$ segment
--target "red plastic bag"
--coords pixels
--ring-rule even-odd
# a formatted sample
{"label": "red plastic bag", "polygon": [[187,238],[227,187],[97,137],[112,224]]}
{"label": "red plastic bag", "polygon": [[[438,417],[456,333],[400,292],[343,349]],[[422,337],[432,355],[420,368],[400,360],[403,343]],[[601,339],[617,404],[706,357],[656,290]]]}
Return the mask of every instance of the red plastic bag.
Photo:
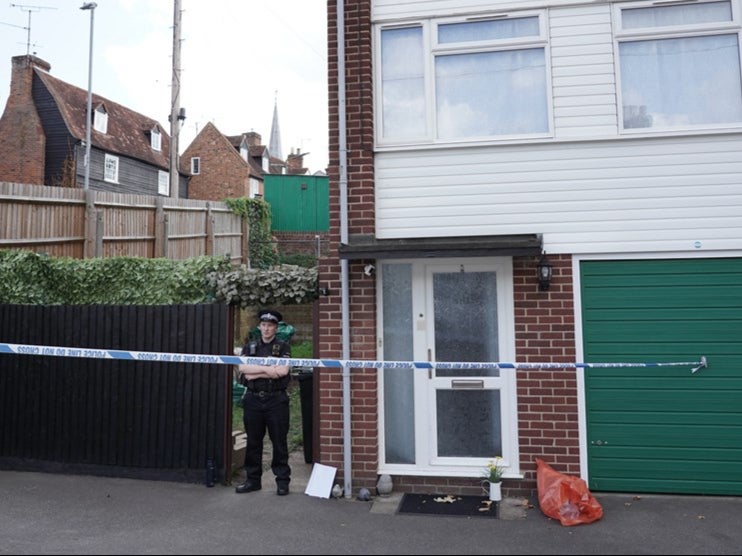
{"label": "red plastic bag", "polygon": [[589,523],[601,519],[603,515],[603,510],[601,505],[590,493],[584,480],[578,477],[565,475],[555,470],[541,459],[536,458],[537,468],[537,483],[539,503],[542,512],[549,517],[557,519],[565,526],[570,526]]}

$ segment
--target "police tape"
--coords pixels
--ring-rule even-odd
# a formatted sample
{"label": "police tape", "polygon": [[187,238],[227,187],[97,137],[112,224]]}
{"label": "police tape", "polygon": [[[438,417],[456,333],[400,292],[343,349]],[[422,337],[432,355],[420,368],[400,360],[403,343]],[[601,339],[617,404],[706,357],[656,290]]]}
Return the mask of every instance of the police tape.
{"label": "police tape", "polygon": [[699,369],[708,366],[705,356],[698,361],[684,362],[650,362],[600,363],[558,362],[524,363],[500,362],[438,362],[307,359],[259,357],[250,357],[231,355],[192,354],[84,348],[20,344],[0,343],[0,354],[9,354],[119,360],[148,362],[186,363],[232,365],[248,364],[301,367],[388,369],[450,369],[473,370],[502,369],[547,369],[580,368],[660,367],[691,366],[693,374]]}

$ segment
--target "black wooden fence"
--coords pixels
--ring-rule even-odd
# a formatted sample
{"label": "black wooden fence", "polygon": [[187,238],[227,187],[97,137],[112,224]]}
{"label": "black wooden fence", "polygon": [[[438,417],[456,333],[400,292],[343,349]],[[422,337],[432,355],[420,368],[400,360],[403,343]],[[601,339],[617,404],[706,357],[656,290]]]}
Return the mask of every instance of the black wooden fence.
{"label": "black wooden fence", "polygon": [[[200,482],[204,479],[207,459],[213,459],[221,481],[228,482],[227,469],[231,469],[231,367],[226,365],[172,363],[7,354],[0,354],[0,468]],[[232,310],[223,304],[181,306],[40,306],[0,305],[0,343],[158,352],[205,354],[232,354]]]}

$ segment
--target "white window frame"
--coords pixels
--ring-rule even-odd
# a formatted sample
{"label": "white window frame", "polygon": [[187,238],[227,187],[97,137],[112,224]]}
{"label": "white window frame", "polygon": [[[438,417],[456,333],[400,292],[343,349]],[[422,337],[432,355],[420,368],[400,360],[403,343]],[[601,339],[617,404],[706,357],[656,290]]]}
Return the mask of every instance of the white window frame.
{"label": "white window frame", "polygon": [[158,195],[169,196],[170,192],[170,175],[169,171],[158,170]]}
{"label": "white window frame", "polygon": [[249,198],[255,198],[261,195],[260,185],[260,181],[250,176],[249,181]]}
{"label": "white window frame", "polygon": [[200,173],[200,168],[201,164],[200,157],[191,157],[191,174],[194,175],[199,175]]}
{"label": "white window frame", "polygon": [[156,127],[151,130],[151,148],[156,151],[161,151],[162,136],[158,128]]}
{"label": "white window frame", "polygon": [[107,129],[108,115],[106,110],[103,105],[98,105],[93,112],[93,128],[98,132],[105,134],[107,133]]}
{"label": "white window frame", "polygon": [[697,5],[715,2],[719,0],[693,0],[672,2],[653,1],[645,1],[618,3],[613,5],[614,37],[614,52],[616,73],[618,122],[620,135],[651,134],[662,134],[669,135],[680,132],[708,130],[712,131],[733,128],[742,128],[742,122],[691,124],[671,126],[636,127],[624,128],[624,113],[623,90],[621,72],[620,45],[624,43],[673,38],[688,38],[737,34],[740,64],[742,67],[742,32],[739,0],[729,0],[732,12],[732,20],[728,21],[682,25],[667,25],[652,27],[639,27],[623,29],[623,11],[640,8],[656,8],[685,5]]}
{"label": "white window frame", "polygon": [[[446,145],[462,143],[485,143],[517,142],[523,140],[551,138],[554,134],[550,55],[547,14],[545,10],[531,10],[527,11],[491,14],[480,14],[468,17],[454,17],[434,19],[422,19],[402,24],[380,24],[375,27],[374,68],[375,85],[374,94],[374,106],[376,137],[376,143],[378,147],[413,145]],[[545,71],[546,130],[514,135],[505,135],[471,136],[455,138],[438,138],[436,109],[435,80],[435,57],[450,54],[469,54],[522,50],[543,48],[544,54]],[[425,110],[426,114],[425,133],[415,137],[393,138],[384,137],[385,131],[383,125],[383,87],[381,61],[382,33],[384,30],[420,28],[422,32]],[[438,26],[455,23],[475,23],[479,21],[532,18],[538,17],[539,35],[535,36],[500,39],[443,43],[438,42]]]}
{"label": "white window frame", "polygon": [[114,183],[119,183],[119,158],[115,156],[105,153],[104,170],[104,181]]}

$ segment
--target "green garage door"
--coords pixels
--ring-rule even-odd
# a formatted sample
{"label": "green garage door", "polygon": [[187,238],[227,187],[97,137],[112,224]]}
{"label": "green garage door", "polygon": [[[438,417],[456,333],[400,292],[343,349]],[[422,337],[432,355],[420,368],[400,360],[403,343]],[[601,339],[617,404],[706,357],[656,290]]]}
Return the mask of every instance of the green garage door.
{"label": "green garage door", "polygon": [[653,362],[696,361],[706,355],[709,365],[692,375],[690,367],[587,369],[585,373],[589,488],[604,491],[742,495],[742,259],[582,261],[580,268],[585,362]]}

